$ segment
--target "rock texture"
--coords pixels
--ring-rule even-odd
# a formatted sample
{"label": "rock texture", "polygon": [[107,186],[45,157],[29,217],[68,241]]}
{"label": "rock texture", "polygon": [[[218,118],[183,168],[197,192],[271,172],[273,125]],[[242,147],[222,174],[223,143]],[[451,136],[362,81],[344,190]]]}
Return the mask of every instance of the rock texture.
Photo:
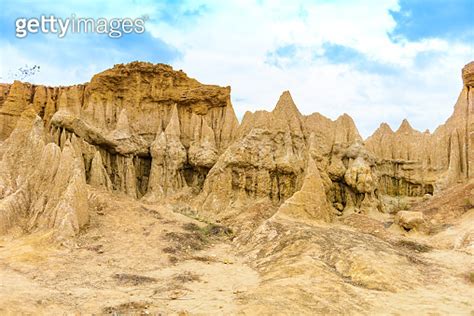
{"label": "rock texture", "polygon": [[151,151],[152,161],[150,177],[148,185],[148,189],[147,198],[153,200],[162,198],[168,194],[175,192],[187,186],[183,173],[185,164],[187,160],[187,156],[185,148],[180,140],[181,133],[180,130],[180,124],[177,112],[177,108],[174,104],[171,118],[169,123],[165,130],[158,133],[155,140],[151,145]]}
{"label": "rock texture", "polygon": [[[374,163],[362,146],[361,139],[351,118],[345,114],[334,122],[318,114],[307,116],[301,114],[294,103],[289,92],[283,92],[273,112],[260,111],[253,113],[246,113],[237,132],[236,140],[219,158],[206,179],[203,189],[195,203],[196,207],[205,213],[226,215],[226,210],[251,204],[257,201],[266,200],[277,206],[282,205],[282,213],[298,212],[302,216],[328,221],[333,213],[341,215],[343,211],[352,212],[369,212],[377,209],[379,205],[376,189],[377,178],[375,174]],[[310,197],[309,191],[316,195]],[[299,205],[299,210],[294,209]]]}
{"label": "rock texture", "polygon": [[[202,185],[202,180],[217,159],[217,155],[223,152],[233,139],[238,123],[230,102],[230,88],[225,88],[202,84],[188,77],[181,71],[175,71],[167,65],[137,62],[125,65],[118,65],[94,76],[90,83],[69,87],[53,88],[33,85],[16,81],[11,85],[2,85],[0,91],[2,95],[0,110],[0,140],[6,139],[14,128],[22,112],[31,108],[42,118],[46,129],[53,136],[54,142],[60,145],[63,138],[75,134],[80,140],[86,167],[88,182],[91,177],[89,173],[92,161],[99,150],[112,189],[124,192],[133,197],[142,197],[147,191],[151,165],[151,146],[173,119],[178,121],[178,134],[179,141],[185,149],[185,155],[190,151],[190,159],[185,159],[180,171],[181,175],[186,174],[186,180],[194,186]],[[93,168],[97,168],[97,158]],[[98,181],[94,174],[93,181]]]}
{"label": "rock texture", "polygon": [[[286,314],[317,315],[376,314],[464,315],[472,311],[472,257],[474,253],[473,102],[473,63],[463,68],[463,88],[452,117],[432,134],[416,132],[406,120],[395,133],[385,123],[364,143],[352,119],[346,113],[333,121],[319,114],[301,115],[288,91],[282,94],[273,111],[247,112],[239,126],[230,101],[230,89],[202,84],[165,65],[144,63],[121,64],[94,76],[89,84],[54,88],[21,83],[0,84],[0,263],[0,314]],[[51,237],[70,249],[51,244]]]}
{"label": "rock texture", "polygon": [[[288,91],[282,94],[273,111],[247,112],[239,125],[230,101],[230,88],[202,84],[167,65],[135,62],[125,65],[118,65],[94,76],[89,83],[68,87],[47,87],[18,82],[0,85],[0,134],[2,162],[0,187],[2,231],[6,230],[22,218],[29,222],[21,225],[27,229],[67,227],[67,235],[75,235],[87,221],[86,183],[104,190],[118,192],[149,203],[156,203],[177,197],[184,198],[199,214],[215,219],[228,219],[257,205],[268,205],[276,216],[320,222],[330,222],[337,216],[347,216],[353,213],[376,214],[386,211],[382,197],[386,195],[415,197],[430,195],[453,184],[473,178],[474,121],[473,62],[463,69],[463,88],[451,117],[432,134],[418,132],[405,120],[395,132],[385,123],[364,143],[352,119],[346,113],[333,121],[319,114],[301,115]],[[35,162],[43,166],[40,171],[29,157],[35,157]]]}
{"label": "rock texture", "polygon": [[54,143],[46,143],[44,136],[42,120],[31,109],[25,111],[18,119],[17,126],[3,145],[6,149],[0,165],[0,186],[1,190],[0,211],[0,233],[4,233],[14,226],[19,225],[23,230],[29,231],[53,229],[55,237],[60,240],[67,239],[76,235],[79,231],[88,221],[89,216],[84,168],[82,160],[68,138],[62,149]]}
{"label": "rock texture", "polygon": [[399,211],[395,217],[395,222],[405,229],[408,230],[414,229],[418,229],[423,225],[424,221],[423,213],[419,212],[407,211]]}
{"label": "rock texture", "polygon": [[326,222],[330,222],[332,217],[332,212],[327,199],[323,183],[318,169],[312,157],[309,157],[304,179],[301,189],[283,203],[278,210],[277,216],[287,216],[297,220],[301,219],[312,220],[320,220]]}
{"label": "rock texture", "polygon": [[474,98],[473,91],[474,83],[473,79],[474,63],[472,62],[463,68],[462,75],[464,85],[455,105],[453,115],[442,125],[437,128],[432,134],[428,132],[421,133],[413,129],[405,119],[398,130],[393,132],[387,124],[382,124],[378,130],[366,141],[366,146],[378,159],[377,163],[381,181],[380,190],[386,194],[395,195],[421,196],[425,194],[433,194],[434,191],[443,189],[458,182],[474,178]]}

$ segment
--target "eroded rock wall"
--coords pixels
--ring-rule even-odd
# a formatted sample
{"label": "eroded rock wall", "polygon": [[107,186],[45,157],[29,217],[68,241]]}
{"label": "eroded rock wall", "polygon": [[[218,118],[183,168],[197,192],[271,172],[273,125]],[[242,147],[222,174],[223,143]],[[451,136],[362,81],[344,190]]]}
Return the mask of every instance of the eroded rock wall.
{"label": "eroded rock wall", "polygon": [[466,181],[474,177],[473,171],[474,165],[474,155],[473,151],[474,131],[473,75],[474,63],[470,63],[464,67],[462,74],[464,85],[455,105],[453,115],[442,125],[437,128],[432,134],[427,131],[423,133],[414,130],[405,119],[397,131],[393,132],[387,124],[382,124],[379,128],[366,142],[366,146],[378,159],[377,163],[381,182],[380,188],[381,192],[394,195],[421,196],[425,194],[432,194],[436,190],[440,190],[456,183]]}
{"label": "eroded rock wall", "polygon": [[53,230],[55,238],[59,240],[67,240],[77,234],[82,227],[87,224],[89,216],[85,175],[82,157],[76,147],[67,139],[62,149],[56,144],[49,142],[44,132],[43,122],[35,113],[33,109],[28,109],[18,119],[16,127],[2,145],[5,149],[0,165],[0,233],[4,233],[15,226],[21,227],[24,231]]}
{"label": "eroded rock wall", "polygon": [[[303,116],[296,107],[289,92],[283,92],[273,112],[260,111],[253,113],[246,113],[237,134],[237,139],[219,158],[207,177],[202,191],[194,203],[203,213],[220,214],[224,217],[234,208],[243,208],[257,201],[268,200],[277,208],[279,213],[294,217],[298,214],[312,220],[330,221],[334,214],[340,215],[344,212],[355,212],[377,210],[379,203],[375,190],[377,181],[372,160],[363,149],[362,140],[351,118],[345,114],[334,121],[317,114]],[[311,191],[318,187],[317,193]]]}
{"label": "eroded rock wall", "polygon": [[[289,217],[306,217],[310,220],[329,222],[336,215],[384,211],[381,195],[408,196],[421,196],[473,177],[473,63],[463,69],[464,86],[451,117],[432,134],[417,132],[405,120],[395,133],[385,123],[364,143],[352,119],[346,113],[333,121],[317,113],[305,116],[300,114],[288,91],[282,94],[273,111],[247,112],[239,126],[230,101],[230,88],[202,84],[167,65],[135,62],[125,65],[118,65],[94,76],[88,84],[54,88],[19,82],[0,85],[0,152],[3,166],[13,165],[12,157],[20,153],[25,157],[41,157],[59,166],[63,161],[73,161],[62,186],[66,188],[73,182],[73,187],[64,192],[51,189],[53,197],[22,186],[18,179],[34,178],[27,160],[19,157],[15,168],[4,167],[1,172],[0,190],[3,208],[4,223],[10,223],[17,213],[26,218],[31,214],[38,218],[47,211],[32,211],[30,206],[37,198],[47,204],[50,199],[62,207],[46,207],[59,212],[70,209],[59,218],[76,214],[76,220],[69,220],[70,231],[76,232],[85,222],[84,198],[75,194],[85,183],[111,191],[117,191],[150,203],[156,203],[180,194],[198,211],[214,218],[225,218],[259,203],[271,206],[275,213]],[[30,117],[40,129],[26,146],[24,138],[30,133],[24,118]],[[35,220],[40,226],[55,227],[60,224]],[[70,195],[70,205],[60,201],[62,195]],[[13,206],[12,200],[20,201],[21,207]]]}
{"label": "eroded rock wall", "polygon": [[[0,141],[6,139],[14,128],[22,112],[31,108],[43,119],[46,130],[50,132],[55,143],[59,145],[73,134],[79,138],[85,162],[88,181],[99,182],[114,190],[118,190],[138,199],[146,194],[152,169],[152,157],[157,138],[168,128],[174,116],[178,123],[177,138],[172,140],[173,144],[184,147],[184,161],[171,166],[163,173],[177,173],[179,177],[188,181],[192,187],[201,187],[205,176],[218,157],[233,140],[238,124],[237,120],[230,102],[230,88],[201,84],[197,81],[188,77],[181,71],[175,71],[168,65],[136,62],[125,65],[118,65],[94,76],[89,83],[68,87],[53,88],[33,85],[16,81],[11,85],[1,85],[0,90]],[[107,179],[97,180],[97,168],[105,170],[110,183]],[[101,155],[100,160],[96,153]]]}

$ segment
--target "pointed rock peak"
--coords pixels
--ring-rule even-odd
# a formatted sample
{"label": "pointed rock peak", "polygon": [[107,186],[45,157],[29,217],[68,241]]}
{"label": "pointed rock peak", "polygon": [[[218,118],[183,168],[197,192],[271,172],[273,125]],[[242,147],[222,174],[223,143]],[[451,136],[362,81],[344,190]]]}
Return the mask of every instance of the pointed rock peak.
{"label": "pointed rock peak", "polygon": [[301,116],[301,114],[296,106],[296,105],[293,100],[289,91],[284,91],[280,97],[273,112],[280,112],[284,113],[288,115]]}
{"label": "pointed rock peak", "polygon": [[163,154],[167,147],[167,138],[164,131],[163,132],[157,133],[155,140],[151,143],[150,147],[150,151],[151,155],[153,158]]}
{"label": "pointed rock peak", "polygon": [[172,108],[171,117],[165,131],[166,136],[175,136],[180,137],[181,133],[180,128],[180,123],[178,113],[177,106],[175,103]]}
{"label": "pointed rock peak", "polygon": [[398,132],[410,132],[414,131],[414,130],[410,124],[407,119],[404,119],[401,124],[397,131]]}
{"label": "pointed rock peak", "polygon": [[285,217],[289,217],[294,220],[301,221],[311,220],[330,222],[331,220],[331,210],[328,204],[323,182],[320,175],[318,168],[313,158],[309,154],[308,162],[301,190],[297,192],[283,203],[275,215],[277,217],[281,216]]}
{"label": "pointed rock peak", "polygon": [[394,133],[390,126],[386,123],[384,122],[383,124],[382,122],[376,132],[381,133]]}
{"label": "pointed rock peak", "polygon": [[358,130],[351,116],[345,113],[338,117],[335,122],[336,124],[335,140],[342,143],[347,142],[352,142],[358,140],[362,140]]}
{"label": "pointed rock peak", "polygon": [[75,151],[77,157],[80,157],[82,154],[81,146],[80,141],[82,139],[78,138],[74,133],[71,136],[70,141]]}
{"label": "pointed rock peak", "polygon": [[343,114],[339,116],[337,120],[341,120],[344,121],[346,120],[353,121],[352,117],[346,113],[343,113]]}
{"label": "pointed rock peak", "polygon": [[[308,180],[312,181],[311,182],[310,185],[315,186],[313,185],[317,185],[323,184],[318,182],[323,180],[321,180],[321,178],[319,170],[317,167],[316,163],[311,155],[308,155],[308,163],[305,178],[305,182],[304,180],[303,187],[304,187],[308,185]],[[318,183],[314,183],[315,181],[316,179]]]}
{"label": "pointed rock peak", "polygon": [[337,118],[335,122],[338,122],[339,124],[343,124],[343,126],[354,129],[356,129],[355,123],[354,122],[351,116],[346,113],[344,113]]}
{"label": "pointed rock peak", "polygon": [[90,176],[89,183],[94,186],[101,186],[106,188],[109,190],[113,189],[112,188],[112,184],[110,179],[103,164],[102,156],[101,155],[99,151],[95,151],[94,157],[91,164],[90,172]]}
{"label": "pointed rock peak", "polygon": [[166,138],[165,131],[157,131],[154,141],[153,140],[152,145],[158,143],[165,143],[166,145]]}

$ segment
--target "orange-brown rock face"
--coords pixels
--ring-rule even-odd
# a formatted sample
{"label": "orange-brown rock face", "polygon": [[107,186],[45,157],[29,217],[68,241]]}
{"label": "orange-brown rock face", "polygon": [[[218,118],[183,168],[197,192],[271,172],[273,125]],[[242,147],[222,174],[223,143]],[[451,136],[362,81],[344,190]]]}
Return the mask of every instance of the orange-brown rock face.
{"label": "orange-brown rock face", "polygon": [[[238,124],[230,102],[230,89],[211,85],[204,85],[167,65],[135,62],[127,65],[118,65],[94,76],[90,83],[68,87],[51,88],[15,81],[12,85],[0,84],[0,232],[5,232],[17,224],[25,230],[44,229],[53,229],[60,232],[60,238],[73,236],[87,223],[88,213],[86,183],[106,190],[123,192],[133,198],[144,198],[150,203],[188,188],[199,191],[209,170],[216,162],[218,157],[234,139]],[[38,163],[41,168],[35,169]]]}
{"label": "orange-brown rock face", "polygon": [[[18,82],[0,87],[0,140],[7,138],[14,128],[21,113],[31,107],[42,118],[54,141],[60,145],[73,135],[78,136],[85,162],[88,181],[91,182],[91,167],[93,182],[107,183],[105,175],[98,179],[97,169],[101,160],[110,182],[108,186],[128,194],[133,197],[141,197],[147,192],[152,156],[150,149],[152,144],[167,128],[173,116],[173,107],[178,123],[177,137],[173,142],[184,148],[184,162],[180,164],[170,164],[168,168],[179,168],[175,170],[165,170],[163,176],[174,174],[196,186],[202,185],[203,178],[216,161],[218,155],[232,142],[238,123],[230,102],[230,88],[202,84],[188,77],[181,71],[175,71],[167,65],[136,62],[125,65],[118,65],[94,76],[90,83],[68,87],[51,88]],[[101,157],[96,157],[96,152],[100,153]],[[189,150],[190,159],[186,159]]]}
{"label": "orange-brown rock face", "polygon": [[[118,65],[94,76],[90,83],[86,85],[83,95],[84,99],[81,114],[91,125],[111,131],[116,128],[117,120],[122,110],[126,110],[132,135],[141,136],[149,142],[153,141],[157,133],[167,127],[172,115],[172,106],[177,103],[178,109],[178,115],[181,122],[181,140],[187,149],[195,137],[194,133],[204,118],[214,131],[217,147],[222,150],[228,145],[238,124],[230,103],[230,88],[225,88],[209,85],[204,85],[195,80],[188,77],[181,71],[175,71],[169,66],[160,64],[156,65],[145,63],[132,63],[127,65]],[[73,104],[65,106],[74,111],[74,101]]]}
{"label": "orange-brown rock face", "polygon": [[[274,213],[294,219],[329,222],[337,215],[384,211],[381,195],[421,196],[473,177],[474,122],[473,63],[463,69],[464,86],[451,117],[432,134],[417,132],[405,120],[395,133],[384,123],[364,144],[352,119],[346,113],[333,121],[317,113],[305,116],[300,113],[288,92],[283,93],[272,112],[260,111],[245,114],[240,127],[230,101],[230,88],[202,84],[167,65],[135,62],[127,65],[118,65],[94,76],[88,84],[53,88],[18,82],[0,85],[0,151],[1,160],[0,189],[2,223],[14,223],[18,209],[21,218],[34,217],[29,227],[34,226],[52,228],[67,224],[68,235],[72,235],[87,222],[87,208],[82,190],[85,183],[111,191],[118,191],[149,203],[159,202],[169,197],[184,196],[197,211],[215,218],[229,218],[259,203],[270,206]],[[64,170],[63,176],[33,172],[31,162],[26,157],[43,157],[39,160],[46,167],[51,160],[51,168]],[[55,187],[43,191],[53,179],[63,184],[65,191]],[[38,128],[25,129],[26,117],[36,124]],[[22,186],[24,177],[31,177],[34,186]],[[63,219],[60,223],[47,222],[53,217]],[[24,140],[26,134],[38,140],[38,147],[32,139]],[[46,202],[47,208],[36,207]]]}

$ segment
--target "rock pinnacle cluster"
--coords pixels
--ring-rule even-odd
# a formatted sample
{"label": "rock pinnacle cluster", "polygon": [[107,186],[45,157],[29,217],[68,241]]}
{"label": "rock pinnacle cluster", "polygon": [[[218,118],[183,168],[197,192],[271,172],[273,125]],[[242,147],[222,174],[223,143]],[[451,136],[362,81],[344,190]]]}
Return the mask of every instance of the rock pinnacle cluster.
{"label": "rock pinnacle cluster", "polygon": [[135,62],[125,65],[117,65],[94,76],[89,83],[66,87],[49,87],[16,81],[0,85],[0,136],[2,157],[0,167],[0,231],[4,233],[13,225],[20,225],[27,231],[53,227],[60,235],[74,236],[88,221],[86,186],[100,187],[107,191],[118,192],[149,203],[183,196],[197,212],[212,218],[228,218],[238,209],[243,210],[258,202],[264,201],[276,209],[278,214],[313,221],[331,222],[334,218],[354,213],[370,214],[388,211],[383,196],[419,197],[433,194],[459,182],[466,182],[474,177],[474,63],[467,64],[462,72],[463,86],[452,116],[432,133],[415,131],[406,119],[395,132],[385,122],[364,142],[352,120],[346,113],[333,121],[317,113],[302,116],[288,91],[283,92],[273,111],[247,112],[239,125],[230,100],[230,88],[203,84],[166,65]]}

